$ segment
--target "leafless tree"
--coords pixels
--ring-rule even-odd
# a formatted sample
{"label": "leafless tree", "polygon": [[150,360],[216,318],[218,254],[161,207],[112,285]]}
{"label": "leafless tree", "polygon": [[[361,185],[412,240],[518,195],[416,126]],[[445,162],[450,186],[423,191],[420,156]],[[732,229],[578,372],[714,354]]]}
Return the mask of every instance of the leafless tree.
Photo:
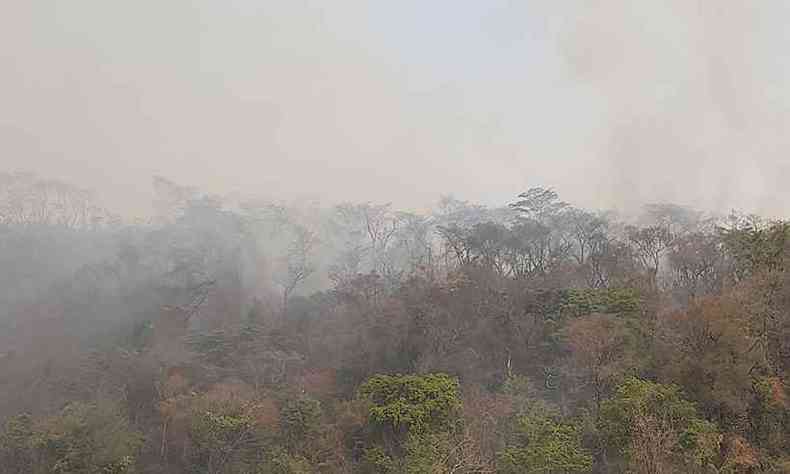
{"label": "leafless tree", "polygon": [[674,241],[673,236],[668,227],[657,225],[640,228],[631,226],[627,230],[628,240],[634,250],[634,254],[639,262],[648,274],[653,285],[657,283],[657,277],[663,258],[670,249]]}
{"label": "leafless tree", "polygon": [[314,250],[318,242],[317,235],[313,232],[305,227],[300,225],[296,225],[293,230],[294,236],[288,248],[285,256],[281,258],[280,267],[280,271],[275,275],[275,279],[279,285],[283,288],[283,302],[282,306],[283,316],[287,315],[288,305],[289,300],[294,290],[306,279],[315,272],[316,268],[313,259]]}
{"label": "leafless tree", "polygon": [[90,192],[60,181],[42,179],[31,173],[0,173],[0,224],[20,226],[45,225],[76,229],[117,221],[117,217],[113,216],[107,211],[96,204]]}
{"label": "leafless tree", "polygon": [[389,276],[393,270],[393,262],[388,260],[388,252],[395,241],[395,237],[401,226],[402,220],[400,215],[392,211],[390,204],[383,204],[379,205],[368,203],[362,204],[344,204],[337,206],[336,211],[337,224],[347,232],[347,241],[345,247],[358,249],[367,262],[367,268],[363,268],[364,271],[375,271],[384,276]]}

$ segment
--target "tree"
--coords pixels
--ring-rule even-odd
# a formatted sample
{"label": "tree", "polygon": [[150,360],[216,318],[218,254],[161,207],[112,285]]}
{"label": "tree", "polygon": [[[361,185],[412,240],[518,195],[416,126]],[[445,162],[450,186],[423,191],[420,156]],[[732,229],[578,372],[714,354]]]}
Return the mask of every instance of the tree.
{"label": "tree", "polygon": [[690,470],[696,472],[706,469],[717,461],[721,439],[716,426],[700,417],[693,403],[684,399],[677,385],[663,385],[634,377],[630,377],[618,386],[614,396],[602,404],[599,425],[609,451],[620,454],[628,467],[638,473],[653,474]]}
{"label": "tree", "polygon": [[717,235],[707,233],[695,232],[677,238],[668,254],[668,261],[672,278],[672,285],[676,291],[681,292],[680,297],[685,301],[695,297],[713,293],[722,286],[724,274],[723,255],[720,249],[721,242]]}
{"label": "tree", "polygon": [[671,380],[685,387],[687,393],[700,403],[700,407],[708,417],[721,423],[723,427],[737,429],[738,421],[744,418],[752,400],[752,371],[760,362],[758,354],[751,350],[756,340],[749,327],[748,310],[744,303],[744,294],[731,293],[726,295],[706,297],[692,300],[688,308],[664,315],[659,319],[657,356],[659,372],[665,380]]}
{"label": "tree", "polygon": [[507,250],[506,246],[510,233],[508,228],[503,225],[490,222],[475,224],[468,232],[465,243],[469,248],[470,253],[474,255],[472,262],[493,270],[498,274],[502,276],[508,276],[512,271],[512,267],[508,266],[506,255]]}
{"label": "tree", "polygon": [[188,465],[193,470],[210,474],[230,474],[250,472],[250,468],[262,461],[261,443],[266,439],[267,430],[271,431],[270,416],[266,413],[269,407],[259,399],[245,385],[221,384],[213,387],[209,392],[192,398],[189,403],[188,446]]}
{"label": "tree", "polygon": [[456,265],[461,266],[471,264],[474,258],[473,249],[469,241],[469,233],[468,229],[454,223],[448,226],[438,226],[437,231],[443,240],[447,250],[446,254],[452,255],[456,260]]}
{"label": "tree", "polygon": [[633,368],[638,364],[635,352],[636,338],[621,318],[610,314],[590,314],[570,321],[564,331],[564,338],[570,352],[568,362],[572,376],[581,382],[575,389],[589,388],[592,392],[592,398],[597,412],[604,398],[612,387]]}
{"label": "tree", "polygon": [[279,271],[275,278],[278,283],[283,287],[283,300],[282,307],[283,317],[287,316],[288,304],[290,298],[294,290],[305,280],[316,271],[316,267],[313,261],[313,254],[318,241],[316,234],[303,226],[297,225],[294,229],[294,237],[289,246],[286,255],[282,258]]}
{"label": "tree", "polygon": [[625,316],[632,316],[641,310],[643,301],[639,291],[632,288],[623,287],[621,288],[601,288],[579,289],[570,289],[562,291],[562,299],[560,303],[562,315],[576,317],[598,313]]}
{"label": "tree", "polygon": [[590,212],[580,209],[570,208],[567,213],[567,218],[570,224],[570,232],[574,242],[573,255],[579,265],[585,265],[595,249],[606,236],[608,224],[605,219]]}
{"label": "tree", "polygon": [[432,217],[411,213],[399,213],[400,223],[392,246],[388,251],[387,260],[396,267],[395,272],[413,275],[418,273],[433,278],[435,274],[434,248],[435,244],[433,237],[434,225]]}
{"label": "tree", "polygon": [[359,396],[371,401],[370,415],[373,422],[396,433],[402,433],[409,431],[416,433],[445,428],[452,422],[461,404],[459,396],[457,379],[444,374],[428,374],[424,375],[376,375],[367,380],[359,389]]}
{"label": "tree", "polygon": [[653,285],[657,284],[657,276],[664,256],[671,247],[673,240],[673,236],[668,227],[657,225],[639,228],[631,226],[627,228],[627,236],[636,257],[638,261],[647,273],[650,281]]}
{"label": "tree", "polygon": [[460,413],[461,403],[457,379],[444,374],[427,374],[423,375],[377,375],[370,378],[359,387],[359,397],[370,402],[369,415],[373,427],[383,443],[384,452],[388,457],[400,456],[409,437],[420,436],[451,430]]}
{"label": "tree", "polygon": [[558,194],[551,188],[534,187],[518,195],[518,200],[509,206],[520,213],[522,217],[535,220],[541,222],[545,222],[555,217],[570,207],[567,203],[560,200]]}
{"label": "tree", "polygon": [[115,222],[118,218],[96,204],[90,192],[60,181],[43,179],[31,173],[0,173],[0,224],[25,227],[34,226],[50,226],[76,230]]}
{"label": "tree", "polygon": [[401,217],[391,209],[391,204],[376,205],[371,203],[357,204],[346,203],[336,207],[336,225],[340,227],[341,231],[347,234],[346,248],[357,248],[366,258],[368,266],[366,270],[372,270],[389,277],[393,271],[392,262],[387,261],[387,254],[401,225]]}
{"label": "tree", "polygon": [[769,223],[765,223],[755,217],[745,218],[732,215],[730,227],[719,229],[724,247],[724,254],[730,270],[730,279],[737,283],[738,292],[745,292],[748,296],[748,312],[750,316],[750,332],[757,337],[752,349],[759,353],[767,370],[778,373],[790,367],[787,356],[790,352],[790,347],[787,343],[787,337],[790,333],[790,318],[786,318],[786,312],[790,279],[787,272],[785,261],[790,252],[790,223],[781,221]]}
{"label": "tree", "polygon": [[322,412],[321,405],[318,401],[305,396],[300,396],[286,403],[281,410],[281,425],[284,438],[287,445],[294,448],[313,438],[317,437],[320,427]]}
{"label": "tree", "polygon": [[513,225],[507,244],[507,259],[512,275],[517,278],[522,279],[545,275],[555,269],[568,258],[572,244],[563,236],[558,234],[556,229],[539,221],[531,219],[523,219]]}
{"label": "tree", "polygon": [[523,276],[541,275],[551,271],[570,257],[573,245],[570,221],[571,209],[568,204],[560,200],[556,192],[551,189],[537,187],[519,195],[519,200],[509,206],[519,214],[512,228],[514,239],[512,247],[514,248],[519,270],[513,273]]}
{"label": "tree", "polygon": [[9,474],[22,474],[34,472],[34,469],[40,469],[36,465],[36,461],[33,448],[31,444],[34,434],[33,418],[29,414],[23,413],[9,418],[6,422],[0,434],[0,462]]}
{"label": "tree", "polygon": [[11,419],[0,437],[0,457],[11,464],[3,464],[12,473],[93,474],[99,472],[111,474],[133,473],[138,452],[144,442],[141,434],[131,429],[128,421],[122,414],[118,405],[108,400],[97,403],[72,403],[55,416],[36,421],[25,415]]}
{"label": "tree", "polygon": [[593,457],[582,445],[581,431],[574,423],[563,421],[555,414],[540,404],[534,404],[525,412],[517,417],[516,440],[510,444],[498,454],[498,472],[514,474],[528,472],[552,474],[565,474],[590,472],[593,465]]}
{"label": "tree", "polygon": [[704,213],[692,208],[672,203],[652,203],[644,206],[643,224],[650,226],[660,226],[668,229],[671,234],[678,236],[701,232],[706,232],[712,226],[713,220],[705,215]]}
{"label": "tree", "polygon": [[783,271],[790,235],[790,223],[781,221],[767,223],[755,216],[740,216],[734,213],[730,218],[728,226],[718,228],[720,233],[726,256],[730,264],[733,278],[737,281],[742,281],[756,275]]}
{"label": "tree", "polygon": [[267,460],[255,472],[262,474],[311,474],[315,472],[309,461],[301,457],[291,455],[284,448],[276,447]]}

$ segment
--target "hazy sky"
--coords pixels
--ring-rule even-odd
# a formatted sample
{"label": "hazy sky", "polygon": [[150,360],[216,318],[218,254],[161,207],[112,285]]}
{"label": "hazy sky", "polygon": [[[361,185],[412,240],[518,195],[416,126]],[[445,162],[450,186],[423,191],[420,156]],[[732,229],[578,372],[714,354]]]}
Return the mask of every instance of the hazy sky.
{"label": "hazy sky", "polygon": [[29,170],[95,189],[111,207],[137,213],[148,207],[154,173],[213,192],[288,197],[309,194],[331,200],[392,201],[401,207],[424,207],[446,193],[491,204],[501,204],[532,185],[554,186],[566,200],[593,207],[629,207],[645,201],[671,200],[719,209],[734,207],[790,214],[790,29],[790,2],[727,0],[360,1],[256,0],[5,0],[0,8],[0,169]]}

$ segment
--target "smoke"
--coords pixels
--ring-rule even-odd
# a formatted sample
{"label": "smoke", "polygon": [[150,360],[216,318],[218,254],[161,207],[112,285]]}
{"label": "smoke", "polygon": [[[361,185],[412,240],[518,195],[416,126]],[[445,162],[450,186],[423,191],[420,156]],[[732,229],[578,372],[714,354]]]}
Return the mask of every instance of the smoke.
{"label": "smoke", "polygon": [[787,212],[788,189],[781,178],[787,176],[789,143],[784,132],[788,123],[788,90],[780,85],[787,79],[788,65],[779,49],[787,40],[783,25],[790,12],[785,2],[694,1],[646,2],[611,1],[607,2],[582,2],[574,25],[567,30],[565,53],[571,76],[601,96],[606,104],[601,119],[608,123],[598,156],[604,172],[599,189],[607,190],[611,204],[664,200],[683,202],[718,211],[736,207],[776,214]]}
{"label": "smoke", "polygon": [[347,200],[391,202],[400,207],[423,208],[449,193],[488,204],[502,204],[532,185],[554,186],[565,199],[582,206],[628,208],[647,202],[669,200],[715,210],[739,208],[777,214],[787,212],[788,140],[788,61],[782,47],[790,41],[784,27],[790,14],[787,2],[690,1],[644,2],[624,1],[466,2],[326,3],[309,1],[127,2],[36,0],[8,5],[0,19],[0,135],[4,168],[29,170],[96,190],[109,206],[131,215],[150,212],[150,176],[161,175],[216,193],[291,198],[308,195],[330,203]]}

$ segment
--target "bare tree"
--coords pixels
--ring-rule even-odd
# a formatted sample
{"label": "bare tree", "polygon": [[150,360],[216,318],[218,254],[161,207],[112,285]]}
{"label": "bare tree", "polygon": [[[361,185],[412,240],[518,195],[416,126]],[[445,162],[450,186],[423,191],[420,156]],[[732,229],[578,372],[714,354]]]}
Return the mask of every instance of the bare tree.
{"label": "bare tree", "polygon": [[627,244],[607,235],[603,234],[591,241],[590,253],[587,258],[585,266],[587,285],[593,288],[603,288],[622,284],[636,272],[632,249]]}
{"label": "bare tree", "polygon": [[674,240],[673,236],[668,227],[657,225],[653,226],[640,228],[636,227],[629,227],[627,230],[628,239],[634,251],[634,254],[641,265],[647,272],[652,284],[657,284],[657,276],[663,257],[671,248]]}
{"label": "bare tree", "polygon": [[282,312],[284,318],[287,314],[289,300],[294,290],[306,279],[315,272],[316,268],[313,259],[313,254],[318,241],[316,234],[305,227],[297,224],[294,228],[294,237],[290,244],[286,254],[280,262],[281,268],[277,275],[275,275],[275,280],[283,289],[283,299]]}
{"label": "bare tree", "polygon": [[388,251],[394,242],[397,233],[401,226],[402,220],[400,215],[392,211],[391,204],[385,204],[377,205],[369,203],[362,204],[344,204],[336,207],[337,223],[348,232],[346,248],[357,248],[367,256],[369,270],[373,270],[385,276],[389,276],[393,270],[392,262],[388,261]]}
{"label": "bare tree", "polygon": [[573,255],[579,265],[584,265],[596,247],[606,237],[607,225],[606,220],[590,212],[580,209],[572,208],[567,213],[567,218],[569,225],[571,237],[574,243]]}
{"label": "bare tree", "polygon": [[682,296],[687,299],[713,292],[720,287],[723,277],[723,255],[720,248],[720,241],[716,235],[697,232],[678,238],[668,255],[668,260],[672,275],[672,284],[673,288],[682,292]]}
{"label": "bare tree", "polygon": [[83,228],[117,220],[113,215],[96,205],[90,192],[60,181],[42,179],[31,173],[0,173],[0,224],[20,226],[42,225],[63,227],[72,229]]}

